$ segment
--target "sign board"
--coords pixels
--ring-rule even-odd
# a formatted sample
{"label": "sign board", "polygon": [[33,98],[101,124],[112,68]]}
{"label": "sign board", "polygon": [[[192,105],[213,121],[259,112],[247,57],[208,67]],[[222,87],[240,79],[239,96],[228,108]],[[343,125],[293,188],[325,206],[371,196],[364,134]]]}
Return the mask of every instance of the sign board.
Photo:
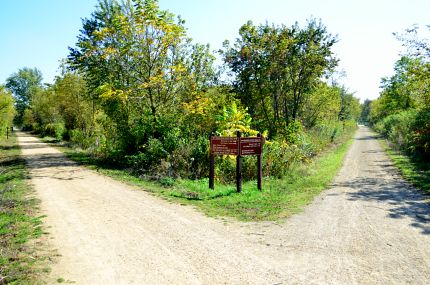
{"label": "sign board", "polygon": [[240,154],[241,156],[254,155],[261,155],[262,151],[262,137],[245,137],[240,139]]}
{"label": "sign board", "polygon": [[239,153],[238,143],[239,139],[236,137],[217,137],[213,136],[215,137],[211,137],[211,154],[216,155],[238,155]]}
{"label": "sign board", "polygon": [[242,138],[239,130],[236,137],[222,137],[210,136],[210,145],[209,168],[209,188],[214,190],[215,168],[215,155],[232,155],[236,156],[236,184],[237,192],[241,192],[242,186],[242,156],[253,155],[257,155],[257,187],[260,191],[262,188],[262,148],[265,141],[263,136],[259,133],[257,137],[246,137]]}

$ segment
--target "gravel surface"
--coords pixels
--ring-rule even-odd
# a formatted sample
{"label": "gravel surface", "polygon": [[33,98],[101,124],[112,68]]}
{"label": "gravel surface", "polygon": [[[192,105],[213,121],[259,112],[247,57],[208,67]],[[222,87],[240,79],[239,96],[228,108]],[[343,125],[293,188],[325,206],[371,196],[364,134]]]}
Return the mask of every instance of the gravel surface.
{"label": "gravel surface", "polygon": [[47,283],[58,284],[56,280],[60,278],[80,284],[430,284],[430,207],[427,199],[402,180],[370,131],[361,126],[340,171],[331,188],[321,194],[302,213],[282,222],[241,223],[227,219],[215,219],[206,217],[192,207],[173,204],[77,165],[66,158],[59,152],[27,134],[18,132],[19,140],[24,155],[30,167],[31,180],[41,201],[41,211],[46,214],[45,223],[50,233],[48,246],[59,251]]}

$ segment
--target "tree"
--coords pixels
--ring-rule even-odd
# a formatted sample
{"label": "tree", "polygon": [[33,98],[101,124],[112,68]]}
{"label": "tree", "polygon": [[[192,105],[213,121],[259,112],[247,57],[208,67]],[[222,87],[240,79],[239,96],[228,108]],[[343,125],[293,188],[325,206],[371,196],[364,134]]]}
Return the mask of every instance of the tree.
{"label": "tree", "polygon": [[305,28],[300,28],[297,23],[291,27],[268,25],[254,26],[251,21],[240,28],[239,37],[232,48],[226,41],[222,54],[234,77],[233,84],[243,104],[249,108],[249,113],[256,118],[257,129],[268,128],[272,137],[286,129],[289,123],[302,117],[305,103],[318,85],[322,76],[333,69],[337,64],[337,60],[333,55],[331,48],[336,42],[336,38],[329,34],[323,24],[312,19]]}
{"label": "tree", "polygon": [[58,109],[60,110],[66,129],[71,130],[78,129],[84,132],[89,131],[89,129],[93,124],[94,115],[95,111],[91,101],[88,97],[86,83],[83,77],[77,73],[65,71],[62,76],[56,77],[55,82],[52,87],[56,97],[55,101]]}
{"label": "tree", "polygon": [[15,113],[14,106],[14,101],[12,96],[11,93],[6,90],[5,91],[5,87],[0,85],[0,137],[4,135],[6,132],[6,128],[12,126],[12,121]]}
{"label": "tree", "polygon": [[366,99],[362,105],[361,108],[360,120],[359,118],[360,123],[364,124],[368,124],[370,120],[371,105],[372,101],[368,99]]}
{"label": "tree", "polygon": [[387,137],[396,146],[416,155],[427,161],[430,157],[430,125],[429,121],[430,115],[430,44],[427,40],[418,38],[418,27],[413,27],[412,29],[408,29],[405,34],[400,35],[396,34],[397,38],[401,41],[406,48],[406,51],[396,63],[394,69],[394,75],[388,78],[382,78],[382,91],[379,98],[371,102],[370,115],[370,121],[380,133]]}
{"label": "tree", "polygon": [[21,125],[24,112],[25,109],[28,108],[31,103],[33,95],[37,92],[42,88],[42,73],[36,68],[31,69],[26,67],[21,69],[16,73],[13,74],[6,79],[6,88],[11,91],[15,99],[15,104],[17,112],[17,116],[15,120],[16,124]]}
{"label": "tree", "polygon": [[338,115],[340,121],[345,122],[349,120],[357,121],[360,115],[361,111],[361,107],[359,101],[359,99],[355,98],[352,93],[349,93],[345,87],[340,87],[340,97],[341,101],[339,114]]}
{"label": "tree", "polygon": [[191,95],[201,88],[207,88],[209,82],[207,78],[213,75],[209,69],[214,59],[208,53],[208,48],[200,45],[191,46],[183,27],[184,21],[180,18],[176,21],[171,13],[160,10],[156,0],[110,1],[101,1],[90,19],[83,19],[83,27],[75,48],[70,48],[69,62],[73,68],[80,71],[86,80],[89,91],[93,96],[93,100],[102,105],[104,110],[116,128],[116,144],[120,150],[130,153],[134,152],[151,137],[161,138],[164,130],[177,121],[177,115],[183,100],[193,100]]}
{"label": "tree", "polygon": [[336,121],[341,108],[341,89],[337,86],[331,86],[324,82],[320,82],[316,87],[314,91],[308,97],[304,105],[303,110],[302,119],[305,127],[312,128],[320,123],[324,121]]}

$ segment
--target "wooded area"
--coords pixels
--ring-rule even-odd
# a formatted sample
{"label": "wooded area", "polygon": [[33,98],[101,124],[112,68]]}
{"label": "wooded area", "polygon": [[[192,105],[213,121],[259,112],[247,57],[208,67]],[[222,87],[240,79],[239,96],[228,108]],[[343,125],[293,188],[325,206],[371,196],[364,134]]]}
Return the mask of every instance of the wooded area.
{"label": "wooded area", "polygon": [[402,150],[420,160],[428,162],[430,159],[430,44],[427,40],[419,38],[417,27],[408,30],[403,34],[396,35],[406,49],[406,51],[395,64],[393,76],[382,79],[382,86],[383,90],[377,100],[364,102],[363,108],[362,119],[372,125],[376,131],[377,131],[389,140],[395,148]]}
{"label": "wooded area", "polygon": [[[338,62],[331,49],[337,41],[321,22],[311,19],[302,27],[297,23],[290,27],[272,24],[255,25],[248,21],[240,29],[235,43],[226,42],[219,54],[224,63],[220,66],[215,65],[216,58],[208,46],[194,43],[187,37],[184,20],[160,9],[156,0],[114,1],[101,1],[91,17],[84,19],[77,43],[61,66],[62,72],[51,85],[42,85],[42,73],[36,69],[23,68],[8,78],[2,93],[13,92],[17,113],[14,123],[26,129],[65,140],[89,152],[95,157],[116,166],[126,167],[150,178],[166,177],[199,179],[208,176],[208,134],[214,133],[220,136],[232,136],[239,130],[246,136],[253,136],[260,132],[268,139],[264,149],[263,167],[265,176],[283,177],[294,164],[306,162],[339,138],[353,131],[361,111],[359,101],[344,87],[331,80]],[[234,160],[227,156],[217,158],[217,179],[223,183],[234,177]],[[251,179],[255,176],[253,157],[248,157],[243,161],[250,173],[244,173],[244,178]],[[3,112],[10,120],[12,111]]]}

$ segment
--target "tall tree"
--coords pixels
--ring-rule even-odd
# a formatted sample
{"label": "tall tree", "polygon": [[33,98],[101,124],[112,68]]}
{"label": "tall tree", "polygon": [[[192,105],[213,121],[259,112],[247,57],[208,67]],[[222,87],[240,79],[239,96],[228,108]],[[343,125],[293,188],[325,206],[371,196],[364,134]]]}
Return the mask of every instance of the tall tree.
{"label": "tall tree", "polygon": [[261,127],[268,128],[273,135],[284,130],[289,123],[301,117],[304,105],[324,74],[330,71],[338,64],[331,49],[336,42],[336,38],[329,34],[323,24],[314,20],[310,20],[305,28],[301,28],[297,23],[290,28],[283,26],[266,25],[254,26],[251,21],[241,27],[238,38],[232,48],[226,41],[223,53],[225,62],[227,63],[235,77],[234,85],[243,103],[248,106],[251,114],[256,117],[256,121],[261,123]]}
{"label": "tall tree", "polygon": [[370,122],[371,105],[372,101],[368,99],[366,99],[363,104],[362,104],[360,117],[359,121],[362,123],[366,124]]}
{"label": "tall tree", "polygon": [[361,106],[359,102],[359,99],[355,98],[352,93],[348,92],[348,91],[344,86],[340,87],[339,86],[341,103],[340,107],[339,114],[338,113],[339,120],[345,123],[346,121],[351,120],[357,121],[360,115],[361,111]]}
{"label": "tall tree", "polygon": [[26,108],[28,108],[31,102],[33,95],[39,91],[42,87],[42,73],[36,68],[31,69],[26,67],[21,69],[16,73],[13,74],[6,79],[6,87],[12,92],[15,99],[15,103],[17,112],[17,116],[15,122],[20,126],[22,122],[22,117]]}
{"label": "tall tree", "polygon": [[180,19],[176,20],[171,13],[160,10],[156,0],[135,0],[129,1],[101,0],[96,10],[89,19],[83,19],[83,27],[75,48],[70,48],[69,60],[72,66],[83,74],[94,99],[102,104],[105,111],[115,124],[122,149],[134,152],[149,136],[162,137],[159,132],[160,126],[168,120],[174,121],[181,101],[196,89],[207,85],[208,67],[214,61],[207,53],[207,48],[198,45],[192,48],[183,27],[184,21]]}

